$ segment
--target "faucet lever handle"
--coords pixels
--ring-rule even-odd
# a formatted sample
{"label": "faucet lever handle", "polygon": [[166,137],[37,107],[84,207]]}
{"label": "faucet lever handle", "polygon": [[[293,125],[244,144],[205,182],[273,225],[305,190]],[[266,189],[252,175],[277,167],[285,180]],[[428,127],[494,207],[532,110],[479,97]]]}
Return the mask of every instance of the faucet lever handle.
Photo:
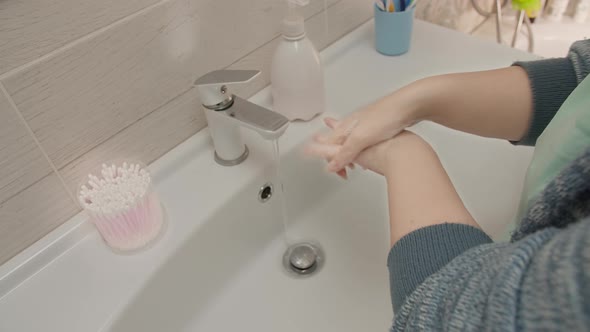
{"label": "faucet lever handle", "polygon": [[199,86],[224,85],[227,84],[248,83],[259,75],[261,71],[255,70],[216,70],[206,74],[195,81],[194,85]]}
{"label": "faucet lever handle", "polygon": [[198,88],[202,104],[207,108],[214,109],[222,109],[226,108],[233,103],[232,95],[228,90],[226,86],[227,84],[248,83],[260,74],[260,71],[256,70],[217,70],[208,73],[196,80],[194,84]]}

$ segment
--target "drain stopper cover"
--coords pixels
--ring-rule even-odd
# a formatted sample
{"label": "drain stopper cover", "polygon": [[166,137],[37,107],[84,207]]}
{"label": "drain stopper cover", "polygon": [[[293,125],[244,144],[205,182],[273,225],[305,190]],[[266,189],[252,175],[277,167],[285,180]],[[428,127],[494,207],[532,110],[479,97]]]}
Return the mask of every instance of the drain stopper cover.
{"label": "drain stopper cover", "polygon": [[319,244],[312,242],[302,242],[289,246],[283,256],[283,266],[290,275],[300,277],[308,277],[318,272],[324,264],[325,259],[323,251]]}
{"label": "drain stopper cover", "polygon": [[315,265],[317,258],[317,254],[315,250],[311,247],[307,245],[303,245],[293,248],[289,261],[291,265],[295,268],[299,270],[305,270],[309,269]]}

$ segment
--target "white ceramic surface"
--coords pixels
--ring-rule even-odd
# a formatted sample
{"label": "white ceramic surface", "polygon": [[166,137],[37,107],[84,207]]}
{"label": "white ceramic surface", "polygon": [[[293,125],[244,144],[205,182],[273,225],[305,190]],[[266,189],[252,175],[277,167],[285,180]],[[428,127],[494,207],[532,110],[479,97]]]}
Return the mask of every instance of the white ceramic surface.
{"label": "white ceramic surface", "polygon": [[[249,159],[240,166],[228,168],[215,165],[207,129],[201,131],[150,166],[156,189],[165,207],[169,222],[167,232],[153,247],[134,255],[118,255],[109,250],[95,231],[73,232],[84,225],[78,216],[0,268],[0,331],[386,331],[392,317],[385,261],[389,247],[385,188],[383,178],[358,170],[347,183],[324,173],[321,162],[300,158],[300,147],[310,135],[322,127],[320,118],[308,123],[293,123],[281,139],[282,161],[292,238],[319,240],[326,252],[326,266],[311,279],[294,279],[282,272],[281,259],[285,245],[275,198],[266,204],[259,203],[256,197],[260,186],[274,177],[270,144],[251,132],[245,132],[244,139],[252,151]],[[416,22],[412,49],[402,57],[384,57],[373,50],[373,22],[368,22],[322,52],[326,73],[328,115],[342,116],[397,88],[421,77],[448,72],[488,69],[509,65],[512,61],[532,59],[532,55],[486,42],[423,22]],[[504,141],[481,138],[453,131],[424,122],[414,129],[433,144],[467,206],[485,230],[500,236],[515,212],[524,174],[531,157],[531,148],[514,147]],[[262,105],[269,106],[269,88],[251,99]]]}

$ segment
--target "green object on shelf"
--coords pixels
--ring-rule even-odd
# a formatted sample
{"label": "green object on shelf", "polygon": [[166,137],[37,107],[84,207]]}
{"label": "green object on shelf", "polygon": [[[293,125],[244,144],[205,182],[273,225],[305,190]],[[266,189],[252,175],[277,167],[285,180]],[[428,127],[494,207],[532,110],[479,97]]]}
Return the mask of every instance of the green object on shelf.
{"label": "green object on shelf", "polygon": [[541,9],[541,0],[512,0],[512,5],[513,9],[520,11],[523,10],[526,12],[528,17],[536,17]]}
{"label": "green object on shelf", "polygon": [[527,11],[531,10],[533,11],[537,11],[541,9],[541,1],[539,0],[512,0],[512,5],[515,10],[523,10]]}

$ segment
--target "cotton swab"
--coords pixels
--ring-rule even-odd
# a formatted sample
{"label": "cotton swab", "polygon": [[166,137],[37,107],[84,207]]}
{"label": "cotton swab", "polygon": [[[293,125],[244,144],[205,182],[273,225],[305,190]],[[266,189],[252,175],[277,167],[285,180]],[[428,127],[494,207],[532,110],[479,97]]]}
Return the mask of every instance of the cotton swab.
{"label": "cotton swab", "polygon": [[78,198],[81,206],[87,211],[103,238],[112,248],[123,251],[137,249],[144,246],[156,237],[162,228],[163,222],[163,214],[157,195],[153,192],[151,178],[149,172],[138,163],[130,163],[124,162],[121,166],[102,164],[100,170],[88,176],[87,182],[80,186]]}

